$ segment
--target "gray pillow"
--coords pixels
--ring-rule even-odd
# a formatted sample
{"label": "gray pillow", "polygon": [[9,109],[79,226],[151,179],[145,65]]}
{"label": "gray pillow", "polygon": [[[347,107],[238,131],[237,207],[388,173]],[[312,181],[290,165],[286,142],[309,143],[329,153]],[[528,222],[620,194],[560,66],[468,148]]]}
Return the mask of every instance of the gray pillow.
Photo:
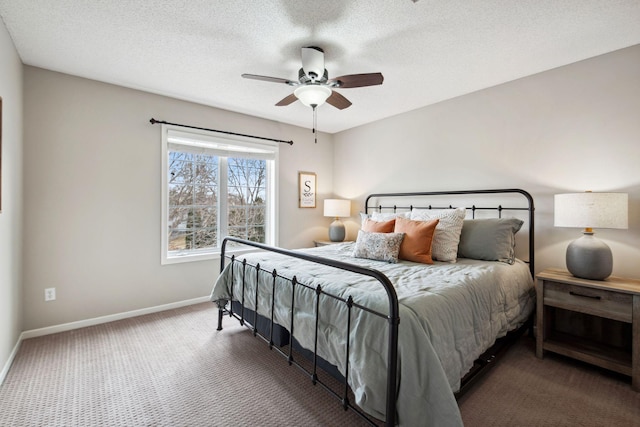
{"label": "gray pillow", "polygon": [[465,220],[463,224],[458,251],[458,257],[482,260],[497,261],[513,264],[515,260],[515,234],[519,231],[523,224],[522,220],[515,218],[492,218],[490,219],[479,219]]}
{"label": "gray pillow", "polygon": [[353,255],[354,257],[397,263],[400,247],[405,233],[385,233],[367,232],[359,229]]}

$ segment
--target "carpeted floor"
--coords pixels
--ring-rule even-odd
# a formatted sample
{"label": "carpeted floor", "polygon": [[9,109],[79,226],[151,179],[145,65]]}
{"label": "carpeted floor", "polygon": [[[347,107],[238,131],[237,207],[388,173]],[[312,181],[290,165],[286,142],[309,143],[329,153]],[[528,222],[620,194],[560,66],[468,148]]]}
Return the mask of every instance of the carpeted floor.
{"label": "carpeted floor", "polygon": [[[351,411],[345,412],[337,402],[319,387],[313,387],[308,379],[235,321],[227,318],[223,332],[215,331],[217,311],[212,303],[207,303],[47,336],[25,340],[0,390],[0,426],[283,426],[351,426],[366,425]],[[460,401],[465,426],[640,426],[640,393],[632,392],[627,378],[558,357],[535,358],[532,339],[524,337],[508,352],[504,359]]]}
{"label": "carpeted floor", "polygon": [[536,358],[534,338],[522,337],[487,375],[459,400],[465,427],[513,426],[542,426],[625,427],[640,426],[640,392],[632,391],[630,378],[548,352],[542,360]]}

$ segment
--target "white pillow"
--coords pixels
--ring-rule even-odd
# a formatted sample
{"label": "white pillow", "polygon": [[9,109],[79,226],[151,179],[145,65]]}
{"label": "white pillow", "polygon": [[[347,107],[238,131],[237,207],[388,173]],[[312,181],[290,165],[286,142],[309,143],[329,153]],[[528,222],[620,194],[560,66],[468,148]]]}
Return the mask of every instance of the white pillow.
{"label": "white pillow", "polygon": [[361,226],[364,224],[367,219],[370,219],[371,215],[369,214],[363,213],[365,212],[360,212]]}
{"label": "white pillow", "polygon": [[395,213],[385,213],[377,212],[373,211],[371,215],[371,219],[374,221],[388,221],[392,219],[394,219],[398,217],[402,217],[408,219],[410,219],[411,212]]}
{"label": "white pillow", "polygon": [[433,210],[414,209],[411,213],[411,219],[424,221],[428,220],[439,219],[439,222],[436,227],[432,244],[432,256],[435,260],[447,262],[456,262],[459,242],[462,228],[466,214],[466,208],[457,208],[455,209]]}
{"label": "white pillow", "polygon": [[382,213],[374,211],[370,214],[365,214],[364,212],[360,212],[361,226],[364,225],[366,218],[376,222],[387,221],[394,219],[399,216],[406,218],[406,219],[410,219],[410,212],[406,212],[398,214],[399,213]]}

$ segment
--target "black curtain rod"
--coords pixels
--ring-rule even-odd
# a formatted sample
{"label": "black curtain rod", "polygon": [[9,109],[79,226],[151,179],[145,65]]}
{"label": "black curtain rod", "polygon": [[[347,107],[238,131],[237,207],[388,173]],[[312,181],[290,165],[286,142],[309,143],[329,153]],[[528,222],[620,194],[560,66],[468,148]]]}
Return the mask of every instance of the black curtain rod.
{"label": "black curtain rod", "polygon": [[151,118],[150,121],[151,124],[155,124],[157,123],[177,126],[195,129],[209,131],[231,135],[247,137],[257,139],[270,141],[289,144],[289,145],[293,145],[293,140],[288,141],[257,136],[218,130],[207,128],[193,126],[162,121]]}

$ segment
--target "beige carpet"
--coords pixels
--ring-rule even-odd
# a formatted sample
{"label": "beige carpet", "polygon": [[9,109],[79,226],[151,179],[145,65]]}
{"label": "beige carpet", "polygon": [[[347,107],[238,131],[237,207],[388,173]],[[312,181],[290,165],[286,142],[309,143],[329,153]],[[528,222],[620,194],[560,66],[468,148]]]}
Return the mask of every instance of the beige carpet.
{"label": "beige carpet", "polygon": [[[215,331],[217,313],[213,304],[207,303],[38,338],[25,340],[0,391],[0,426],[7,426],[356,426],[364,424],[352,411],[344,412],[337,402],[272,351],[232,319],[226,318],[223,332]],[[488,375],[460,401],[465,426],[640,426],[640,393],[631,392],[628,379],[560,358],[548,357],[541,361],[535,358],[531,339],[523,338]]]}
{"label": "beige carpet", "polygon": [[613,427],[640,426],[640,392],[632,391],[630,378],[550,353],[542,360],[535,358],[535,342],[533,338],[523,337],[507,353],[490,372],[465,395],[458,401],[466,427],[513,426],[591,426]]}

